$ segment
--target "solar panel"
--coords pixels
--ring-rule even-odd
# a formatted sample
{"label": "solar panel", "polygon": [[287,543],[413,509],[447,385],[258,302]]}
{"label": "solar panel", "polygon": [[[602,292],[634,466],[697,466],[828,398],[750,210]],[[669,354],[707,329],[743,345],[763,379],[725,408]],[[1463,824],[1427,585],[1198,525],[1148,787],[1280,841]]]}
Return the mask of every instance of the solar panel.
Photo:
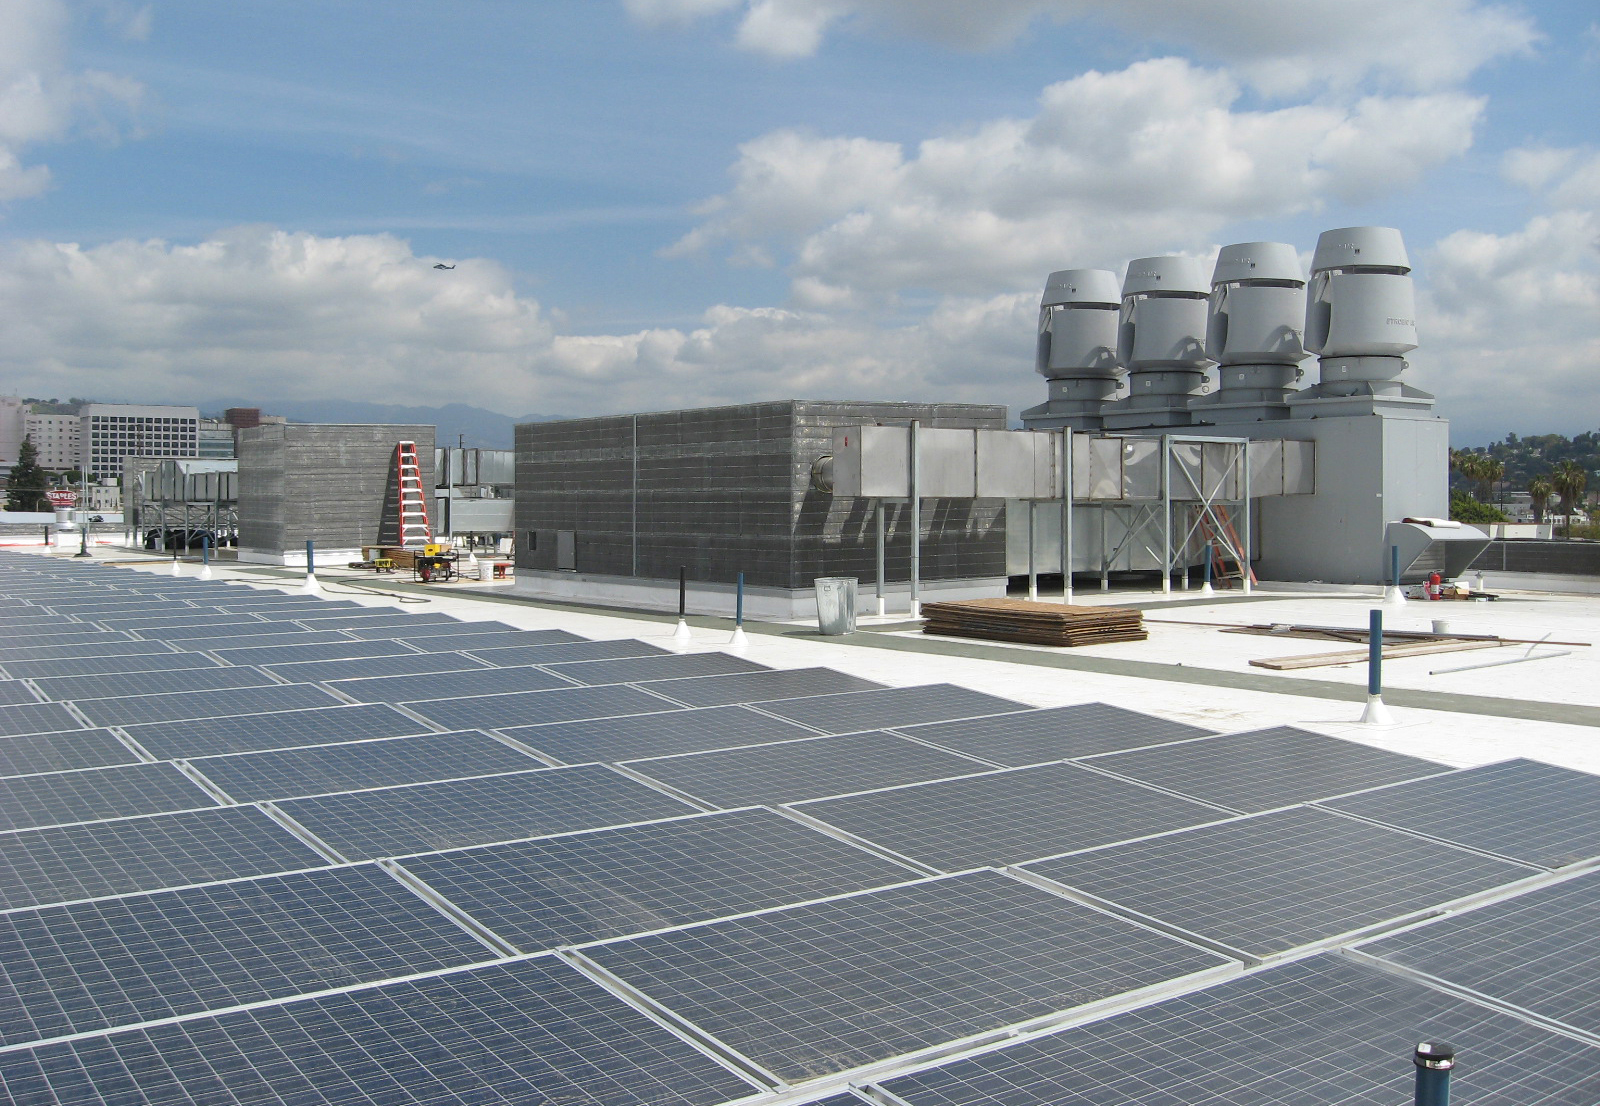
{"label": "solar panel", "polygon": [[527,770],[542,765],[494,738],[476,731],[462,731],[294,749],[203,758],[190,763],[238,802],[317,794]]}
{"label": "solar panel", "polygon": [[304,634],[309,632],[293,622],[246,621],[246,615],[221,617],[232,618],[231,622],[218,622],[206,621],[199,624],[187,622],[166,626],[138,628],[141,638],[179,642],[182,649],[200,648],[186,643],[190,641],[203,639],[240,642],[257,637]]}
{"label": "solar panel", "polygon": [[[172,614],[173,607],[166,606],[162,613],[120,617],[101,617],[94,620],[109,630],[133,631],[146,638],[159,639],[179,637],[210,636],[199,631],[206,630],[213,634],[227,633],[235,629],[255,629],[264,625],[262,621],[247,614],[233,614],[192,609]],[[169,631],[190,631],[196,632],[169,633]]]}
{"label": "solar panel", "polygon": [[[566,641],[579,641],[578,637],[559,630],[543,630],[533,631],[509,629],[497,631],[470,631],[454,626],[450,632],[423,636],[414,635],[393,640],[402,640],[413,648],[426,652],[443,651],[466,651],[475,652],[485,649],[550,645]],[[479,623],[467,623],[465,627],[484,625]],[[532,663],[520,660],[519,664]]]}
{"label": "solar panel", "polygon": [[1176,745],[1097,756],[1091,762],[1095,767],[1242,812],[1253,812],[1447,771],[1444,765],[1286,726],[1226,735]]}
{"label": "solar panel", "polygon": [[566,642],[558,642],[515,644],[507,640],[481,640],[461,643],[457,647],[488,663],[500,666],[514,666],[528,664],[548,664],[576,661],[671,655],[668,650],[633,639],[588,641],[569,634]]}
{"label": "solar panel", "polygon": [[1600,777],[1518,758],[1328,802],[1328,807],[1551,869],[1600,855]]}
{"label": "solar panel", "polygon": [[251,806],[232,806],[30,830],[0,834],[0,910],[321,866],[327,862],[260,810]]}
{"label": "solar panel", "polygon": [[252,647],[214,649],[215,655],[230,664],[269,666],[292,663],[417,654],[396,641],[357,641],[338,634],[319,634],[317,642],[282,641],[278,644]]}
{"label": "solar panel", "polygon": [[1535,874],[1535,870],[1310,808],[1297,807],[1163,837],[1028,865],[1031,871],[1256,956],[1269,955],[1401,917]]}
{"label": "solar panel", "polygon": [[75,657],[47,660],[9,661],[4,664],[5,671],[17,678],[48,678],[106,673],[143,672],[164,672],[180,670],[195,670],[218,667],[217,662],[209,657],[198,654],[163,651],[158,653],[127,656]]}
{"label": "solar panel", "polygon": [[1053,764],[800,804],[795,809],[946,872],[983,865],[1012,863],[1191,826],[1225,817],[1220,810],[1098,774],[1072,764]]}
{"label": "solar panel", "polygon": [[145,655],[175,656],[172,649],[163,642],[132,640],[123,635],[106,632],[95,637],[92,643],[59,643],[59,639],[51,639],[59,644],[8,647],[0,648],[0,663],[10,672],[18,663],[60,659],[76,661],[91,658],[121,657]]}
{"label": "solar panel", "polygon": [[352,600],[338,600],[274,591],[260,591],[249,589],[235,589],[235,593],[216,598],[215,602],[224,609],[257,610],[270,610],[282,608],[325,609],[345,609],[357,606]]}
{"label": "solar panel", "polygon": [[978,872],[584,948],[586,954],[627,982],[788,1081],[797,1083],[1058,1012],[1229,963],[1211,954],[992,872]]}
{"label": "solar panel", "polygon": [[825,668],[814,667],[661,681],[653,689],[690,706],[716,706],[786,699],[791,697],[877,689],[883,685]]}
{"label": "solar panel", "polygon": [[148,722],[217,718],[331,706],[340,703],[339,699],[315,685],[272,685],[259,687],[242,687],[210,692],[183,692],[78,701],[76,708],[97,725],[130,725]]}
{"label": "solar panel", "polygon": [[91,640],[110,631],[90,622],[47,621],[25,623],[6,628],[7,648],[18,645],[69,643]]}
{"label": "solar panel", "polygon": [[50,732],[82,728],[83,723],[60,704],[50,703],[32,703],[0,706],[0,736]]}
{"label": "solar panel", "polygon": [[88,729],[57,733],[17,736],[0,739],[0,776],[23,775],[134,763],[139,759],[107,729]]}
{"label": "solar panel", "polygon": [[731,750],[687,754],[628,762],[627,767],[715,806],[726,807],[794,801],[981,772],[988,767],[964,757],[934,749],[888,733],[873,731],[839,737],[811,738]]}
{"label": "solar panel", "polygon": [[580,684],[595,685],[760,671],[771,671],[769,666],[721,652],[683,655],[651,656],[619,659],[566,662],[553,669],[561,675]]}
{"label": "solar panel", "polygon": [[753,1093],[754,1088],[681,1039],[556,959],[543,957],[343,992],[0,1054],[0,1090],[22,1106],[61,1103],[106,1106],[128,1102],[251,1102],[429,1104],[604,1103],[608,1106],[710,1106]]}
{"label": "solar panel", "polygon": [[405,638],[407,627],[416,627],[418,637],[434,638],[453,636],[471,636],[504,632],[527,633],[519,628],[498,621],[464,621],[444,616],[396,617],[393,622],[375,626],[363,624],[350,628],[351,635],[362,638]]}
{"label": "solar panel", "polygon": [[0,1043],[11,1045],[489,960],[490,950],[374,865],[307,872],[0,914],[0,946],[8,951],[0,971]]}
{"label": "solar panel", "polygon": [[146,724],[126,727],[126,732],[157,758],[193,757],[286,748],[429,732],[427,726],[387,705],[365,704],[244,716]]}
{"label": "solar panel", "polygon": [[169,763],[144,763],[128,765],[0,779],[0,830],[27,828],[213,806],[216,801]]}
{"label": "solar panel", "polygon": [[218,667],[214,666],[125,673],[105,673],[57,676],[38,679],[37,685],[46,698],[55,701],[82,700],[179,692],[195,692],[275,685],[274,679],[259,669],[248,667]]}
{"label": "solar panel", "polygon": [[674,704],[627,685],[600,686],[408,703],[409,708],[449,729],[492,728],[588,718],[599,718],[676,709]]}
{"label": "solar panel", "polygon": [[41,638],[17,639],[33,643],[0,646],[0,665],[17,661],[86,656],[99,656],[138,653],[167,652],[168,648],[161,642],[132,640],[125,634],[107,631],[99,631],[88,633],[61,634]]}
{"label": "solar panel", "polygon": [[642,932],[904,881],[911,872],[767,811],[746,810],[407,858],[401,865],[515,947],[531,951]]}
{"label": "solar panel", "polygon": [[28,704],[40,702],[39,698],[25,685],[14,680],[0,680],[0,705]]}
{"label": "solar panel", "polygon": [[[172,648],[190,651],[253,653],[258,648],[288,648],[342,643],[357,644],[342,631],[336,630],[319,631],[294,629],[294,624],[277,624],[285,626],[284,632],[261,636],[253,633],[172,640]],[[257,656],[258,658],[235,663],[266,664],[273,661]]]}
{"label": "solar panel", "polygon": [[367,702],[395,702],[570,688],[572,683],[541,668],[522,667],[518,668],[478,668],[470,670],[339,680],[328,684],[333,690],[357,700]]}
{"label": "solar panel", "polygon": [[[464,624],[451,616],[442,613],[424,612],[413,613],[397,612],[391,608],[372,607],[318,612],[300,612],[292,617],[313,628],[335,627],[348,628],[351,632],[362,631],[357,636],[368,638],[378,636],[368,631],[395,629],[416,630],[420,633],[432,633],[438,628]],[[402,636],[384,634],[381,636]]]}
{"label": "solar panel", "polygon": [[671,817],[693,809],[673,798],[596,764],[299,799],[277,804],[323,840],[351,860],[421,852]]}
{"label": "solar panel", "polygon": [[1427,925],[1383,938],[1364,946],[1362,951],[1593,1034],[1600,1033],[1600,926],[1600,878],[1592,874],[1537,889],[1511,899],[1434,920]]}
{"label": "solar panel", "polygon": [[919,686],[812,696],[798,699],[761,703],[763,710],[829,733],[842,733],[878,728],[887,728],[925,722],[1028,710],[1028,705],[948,684]]}
{"label": "solar panel", "polygon": [[635,716],[547,724],[527,727],[501,728],[502,732],[558,760],[573,763],[597,760],[616,761],[708,749],[737,747],[812,735],[806,728],[739,706],[678,710]]}
{"label": "solar panel", "polygon": [[1409,1054],[1418,1041],[1453,1041],[1463,1052],[1451,1081],[1452,1099],[1477,1106],[1580,1106],[1600,1100],[1600,1051],[1509,1016],[1326,954],[1247,976],[1116,1016],[910,1075],[884,1080],[884,1087],[910,1106],[1130,1106],[1158,1102],[1166,1106],[1269,1106],[1377,1106],[1411,1101],[1414,1073]]}
{"label": "solar panel", "polygon": [[1206,736],[1213,731],[1106,704],[1097,702],[898,728],[910,735],[991,761],[995,764],[1018,767]]}
{"label": "solar panel", "polygon": [[423,654],[410,652],[391,656],[325,661],[306,661],[272,666],[267,670],[280,677],[295,682],[312,682],[341,679],[470,670],[485,668],[484,663],[473,659],[462,653],[445,653]]}

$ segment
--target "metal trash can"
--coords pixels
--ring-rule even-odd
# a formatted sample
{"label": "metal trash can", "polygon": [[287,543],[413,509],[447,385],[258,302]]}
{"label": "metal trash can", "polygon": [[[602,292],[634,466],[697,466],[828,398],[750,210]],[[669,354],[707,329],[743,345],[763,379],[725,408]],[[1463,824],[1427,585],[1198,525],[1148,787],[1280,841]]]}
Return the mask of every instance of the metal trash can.
{"label": "metal trash can", "polygon": [[820,634],[830,636],[849,634],[856,630],[858,578],[817,578],[815,586]]}

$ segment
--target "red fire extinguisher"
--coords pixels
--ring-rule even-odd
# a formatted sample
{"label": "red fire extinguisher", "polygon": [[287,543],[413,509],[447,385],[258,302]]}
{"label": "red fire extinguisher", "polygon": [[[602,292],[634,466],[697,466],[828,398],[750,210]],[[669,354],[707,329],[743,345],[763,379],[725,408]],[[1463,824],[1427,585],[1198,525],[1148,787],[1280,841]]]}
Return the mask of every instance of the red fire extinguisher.
{"label": "red fire extinguisher", "polygon": [[1426,586],[1426,592],[1429,600],[1442,600],[1442,577],[1436,570],[1428,578]]}

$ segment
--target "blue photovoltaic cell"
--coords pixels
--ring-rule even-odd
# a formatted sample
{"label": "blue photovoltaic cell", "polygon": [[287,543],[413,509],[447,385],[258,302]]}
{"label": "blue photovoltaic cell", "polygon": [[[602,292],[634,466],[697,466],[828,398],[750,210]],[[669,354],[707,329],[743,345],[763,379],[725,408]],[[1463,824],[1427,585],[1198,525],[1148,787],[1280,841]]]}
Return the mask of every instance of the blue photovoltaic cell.
{"label": "blue photovoltaic cell", "polygon": [[943,1044],[1228,964],[1223,958],[987,870],[583,948],[584,953],[621,979],[788,1081],[800,1082]]}
{"label": "blue photovoltaic cell", "polygon": [[488,666],[462,653],[441,653],[427,654],[407,652],[396,655],[322,661],[304,661],[271,666],[268,671],[291,682],[306,682],[480,669]]}
{"label": "blue photovoltaic cell", "polygon": [[587,720],[501,729],[505,733],[551,757],[566,762],[617,761],[710,749],[738,747],[812,735],[810,730],[742,706],[672,710],[654,714],[596,720]]}
{"label": "blue photovoltaic cell", "polygon": [[826,695],[812,695],[799,699],[762,703],[763,710],[828,733],[844,733],[872,729],[906,726],[924,722],[1016,712],[1030,709],[1025,704],[947,684],[937,684]]}
{"label": "blue photovoltaic cell", "polygon": [[1030,871],[1255,956],[1266,956],[1399,918],[1536,874],[1536,870],[1307,807],[1298,807],[1027,865]]}
{"label": "blue photovoltaic cell", "polygon": [[1327,802],[1328,807],[1521,861],[1553,869],[1600,855],[1600,776],[1520,759],[1468,769]]}
{"label": "blue photovoltaic cell", "polygon": [[458,648],[488,663],[504,667],[531,664],[550,664],[574,661],[670,655],[668,650],[634,639],[586,641],[569,634],[565,642],[554,639],[545,644],[536,643],[518,644],[506,639],[487,639],[461,643]]}
{"label": "blue photovoltaic cell", "polygon": [[671,817],[694,810],[688,805],[596,764],[299,799],[278,805],[350,860],[429,851]]}
{"label": "blue photovoltaic cell", "polygon": [[1237,1106],[1394,1106],[1412,1101],[1415,1072],[1409,1056],[1418,1041],[1450,1041],[1462,1052],[1451,1082],[1451,1100],[1478,1106],[1589,1106],[1600,1099],[1600,1051],[1512,1017],[1332,955],[1323,955],[1250,975],[1116,1016],[882,1083],[909,1106]]}
{"label": "blue photovoltaic cell", "polygon": [[347,638],[340,634],[319,635],[318,642],[294,643],[281,641],[277,644],[242,648],[217,648],[213,650],[218,657],[230,664],[272,666],[301,662],[417,654],[400,643],[389,641],[359,641]]}
{"label": "blue photovoltaic cell", "polygon": [[0,835],[0,910],[313,867],[327,862],[256,807],[234,806],[13,832]]}
{"label": "blue photovoltaic cell", "polygon": [[119,627],[102,628],[87,622],[72,622],[56,621],[43,623],[18,625],[7,628],[4,636],[6,649],[20,645],[39,645],[75,643],[92,641]]}
{"label": "blue photovoltaic cell", "polygon": [[274,685],[276,681],[261,670],[244,666],[226,668],[214,666],[138,672],[95,673],[38,678],[37,685],[46,698],[53,701],[84,700],[181,692],[219,691],[223,689]]}
{"label": "blue photovoltaic cell", "polygon": [[407,703],[408,708],[450,729],[494,728],[578,719],[611,717],[676,709],[674,704],[628,685],[598,686]]}
{"label": "blue photovoltaic cell", "polygon": [[168,672],[217,668],[219,664],[211,658],[200,654],[163,651],[155,654],[52,659],[6,662],[3,669],[17,679],[143,672]]}
{"label": "blue photovoltaic cell", "polygon": [[196,759],[190,763],[239,803],[528,770],[541,766],[538,761],[477,730]]}
{"label": "blue photovoltaic cell", "polygon": [[126,727],[127,732],[156,758],[196,757],[352,741],[430,732],[430,727],[384,704],[365,704],[232,717],[155,723]]}
{"label": "blue photovoltaic cell", "polygon": [[350,632],[354,636],[362,638],[405,638],[407,634],[390,632],[404,627],[408,624],[418,628],[416,637],[433,639],[441,637],[468,636],[507,632],[530,633],[504,623],[493,621],[464,621],[444,616],[436,621],[417,618],[408,622],[397,619],[393,625],[372,626],[360,625],[352,628]]}
{"label": "blue photovoltaic cell", "polygon": [[327,685],[333,690],[358,701],[369,702],[397,702],[569,688],[574,686],[571,682],[540,668],[528,666],[516,668],[479,668],[461,671],[338,680]]}
{"label": "blue photovoltaic cell", "polygon": [[[215,633],[230,632],[234,627],[255,629],[263,626],[261,621],[248,614],[213,613],[192,609],[184,613],[170,613],[139,615],[128,617],[99,617],[94,620],[109,630],[133,631],[146,638],[208,636],[198,632],[203,629]],[[194,629],[196,633],[170,633],[168,631]]]}
{"label": "blue photovoltaic cell", "polygon": [[62,705],[54,703],[33,703],[0,706],[0,736],[50,732],[82,728],[84,724]]}
{"label": "blue photovoltaic cell", "polygon": [[[813,667],[661,681],[654,684],[653,690],[693,707],[729,705],[787,699],[793,697],[880,689],[883,685],[826,668]],[[858,728],[876,728],[869,725]]]}
{"label": "blue photovoltaic cell", "polygon": [[953,871],[975,866],[1013,863],[1215,821],[1228,816],[1222,810],[1109,777],[1069,763],[1044,765],[798,804],[795,809],[938,869]]}
{"label": "blue photovoltaic cell", "polygon": [[909,880],[912,872],[768,811],[745,810],[406,858],[402,865],[499,936],[525,952],[642,932]]}
{"label": "blue photovoltaic cell", "polygon": [[1589,874],[1468,911],[1451,914],[1421,926],[1364,945],[1362,951],[1593,1034],[1600,1031],[1600,876]]}
{"label": "blue photovoltaic cell", "polygon": [[685,655],[653,656],[569,662],[562,663],[552,670],[579,684],[594,685],[759,671],[770,671],[771,667],[725,653],[717,652]]}
{"label": "blue photovoltaic cell", "polygon": [[626,767],[712,805],[723,807],[782,803],[982,772],[988,767],[957,754],[934,749],[888,733],[873,731],[843,736],[804,739],[738,749],[688,754],[627,762]]}
{"label": "blue photovoltaic cell", "polygon": [[168,763],[137,764],[0,779],[0,831],[122,817],[217,805],[214,799]]}
{"label": "blue photovoltaic cell", "polygon": [[374,631],[396,629],[428,634],[457,625],[467,625],[448,615],[435,613],[410,613],[381,608],[361,608],[356,610],[301,613],[295,618],[310,627],[319,629],[331,627],[346,628],[361,637],[375,637]]}
{"label": "blue photovoltaic cell", "polygon": [[154,722],[219,718],[335,706],[343,701],[316,685],[269,685],[204,692],[184,692],[77,701],[76,708],[97,725],[118,726]]}
{"label": "blue photovoltaic cell", "polygon": [[[289,649],[294,647],[346,643],[353,645],[359,644],[339,630],[314,631],[306,630],[291,632],[287,631],[270,635],[244,634],[175,640],[170,643],[173,648],[190,651],[221,652],[254,654],[259,649]],[[235,660],[230,663],[265,664],[273,662],[258,656],[257,659]]]}
{"label": "blue photovoltaic cell", "polygon": [[909,735],[1002,765],[1018,767],[1212,735],[1213,731],[1097,702],[898,728]]}
{"label": "blue photovoltaic cell", "polygon": [[14,680],[0,680],[0,706],[7,705],[38,703],[39,699],[26,685]]}
{"label": "blue photovoltaic cell", "polygon": [[104,632],[94,635],[74,635],[73,641],[63,641],[61,637],[46,639],[52,643],[0,647],[0,665],[10,666],[15,662],[40,660],[139,655],[144,654],[172,654],[172,649],[163,642],[134,640],[121,633]]}
{"label": "blue photovoltaic cell", "polygon": [[0,1090],[17,1106],[115,1106],[126,1102],[384,1104],[388,1106],[529,1106],[542,1103],[603,1104],[607,1106],[710,1106],[752,1094],[755,1088],[559,960],[543,957],[435,976],[0,1054]]}
{"label": "blue photovoltaic cell", "polygon": [[1447,771],[1446,766],[1357,743],[1285,726],[1240,733],[1228,734],[1176,745],[1141,749],[1095,757],[1092,766],[1241,812],[1253,812]]}
{"label": "blue photovoltaic cell", "polygon": [[[451,627],[447,633],[428,635],[414,635],[404,638],[395,638],[416,649],[427,652],[450,651],[477,651],[483,649],[519,646],[538,646],[558,644],[564,641],[578,641],[577,635],[571,635],[559,630],[526,631],[513,629],[469,632],[461,627]],[[518,660],[519,665],[533,662]],[[478,624],[461,624],[468,628]]]}
{"label": "blue photovoltaic cell", "polygon": [[87,729],[64,732],[0,738],[0,776],[12,776],[135,763],[139,758],[109,731],[104,729]]}
{"label": "blue photovoltaic cell", "polygon": [[229,639],[245,645],[253,638],[300,634],[307,632],[296,624],[249,619],[249,615],[221,615],[214,619],[204,619],[175,623],[167,626],[143,627],[136,629],[141,638],[171,641],[177,643],[179,648],[195,648],[187,642],[203,639]]}
{"label": "blue photovoltaic cell", "polygon": [[375,865],[308,872],[0,914],[0,1043],[11,1045],[484,961],[496,955]]}

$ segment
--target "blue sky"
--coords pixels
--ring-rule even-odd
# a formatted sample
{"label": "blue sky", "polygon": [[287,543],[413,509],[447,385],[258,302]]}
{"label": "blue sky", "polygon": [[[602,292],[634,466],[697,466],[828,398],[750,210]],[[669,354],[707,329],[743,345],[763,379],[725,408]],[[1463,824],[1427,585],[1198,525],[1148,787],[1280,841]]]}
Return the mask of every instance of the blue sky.
{"label": "blue sky", "polygon": [[0,390],[162,401],[331,397],[418,403],[466,402],[511,413],[581,414],[782,397],[964,399],[1028,406],[1045,395],[1031,368],[1033,313],[1047,272],[1264,238],[1311,248],[1320,229],[1370,222],[1404,230],[1424,303],[1413,383],[1437,393],[1461,440],[1600,426],[1600,154],[1600,19],[1591,3],[1490,4],[1461,0],[1316,4],[1292,0],[989,0],[590,0],[586,2],[219,3],[13,0],[0,10]]}

